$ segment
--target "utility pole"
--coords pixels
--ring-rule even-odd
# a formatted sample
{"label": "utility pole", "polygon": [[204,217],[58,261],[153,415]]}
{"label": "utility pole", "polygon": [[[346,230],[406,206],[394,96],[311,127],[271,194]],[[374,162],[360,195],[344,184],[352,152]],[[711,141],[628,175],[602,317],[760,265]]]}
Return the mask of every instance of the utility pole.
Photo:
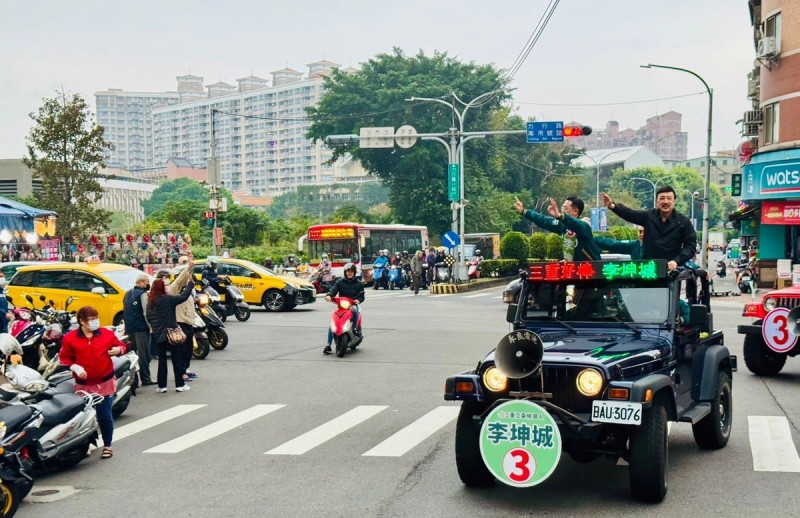
{"label": "utility pole", "polygon": [[215,133],[215,117],[216,109],[211,108],[210,115],[211,137],[210,143],[211,153],[211,157],[207,163],[207,169],[209,189],[209,207],[212,212],[212,219],[213,223],[212,230],[212,255],[217,255],[217,219],[220,208],[220,199],[219,195],[220,181],[220,173],[219,162],[216,153],[217,143]]}

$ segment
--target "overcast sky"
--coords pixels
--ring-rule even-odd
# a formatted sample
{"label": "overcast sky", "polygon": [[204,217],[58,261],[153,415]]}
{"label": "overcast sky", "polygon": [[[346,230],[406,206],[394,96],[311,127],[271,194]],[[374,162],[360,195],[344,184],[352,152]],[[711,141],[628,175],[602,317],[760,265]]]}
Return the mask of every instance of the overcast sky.
{"label": "overcast sky", "polygon": [[[306,72],[306,64],[323,58],[352,67],[397,45],[407,53],[443,51],[462,60],[511,67],[550,1],[404,0],[394,2],[350,0],[235,1],[165,0],[91,1],[1,0],[0,13],[0,158],[21,158],[30,124],[29,114],[58,88],[81,94],[94,107],[94,92],[111,88],[140,91],[176,90],[175,76],[189,72],[204,77],[206,85],[221,80],[231,83],[250,74],[271,79],[270,72],[287,66]],[[713,150],[733,148],[742,141],[736,122],[750,106],[746,98],[746,75],[753,66],[754,50],[746,0],[561,0],[545,31],[513,80],[514,96],[521,117],[534,116],[540,120],[576,120],[602,129],[608,119],[618,120],[621,129],[642,127],[647,117],[673,110],[683,113],[683,130],[689,132],[689,158],[705,155],[707,100],[702,84],[687,73],[638,67],[650,63],[689,68],[703,77],[714,91]]]}

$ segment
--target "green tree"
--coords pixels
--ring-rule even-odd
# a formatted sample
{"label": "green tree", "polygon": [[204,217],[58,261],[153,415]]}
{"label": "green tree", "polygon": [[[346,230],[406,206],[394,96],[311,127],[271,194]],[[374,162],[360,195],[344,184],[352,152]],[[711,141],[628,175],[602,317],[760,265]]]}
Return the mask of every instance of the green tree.
{"label": "green tree", "polygon": [[[150,199],[141,202],[146,217],[161,210],[166,203],[170,202],[183,202],[187,201],[202,202],[205,207],[208,207],[209,201],[209,192],[200,182],[187,178],[176,178],[178,179],[164,181],[154,190]],[[222,196],[227,198],[229,207],[233,205],[233,199],[230,193],[226,190],[222,188]]]}
{"label": "green tree", "polygon": [[[421,52],[414,56],[407,56],[398,48],[391,53],[380,54],[364,63],[358,71],[351,73],[336,71],[325,82],[326,91],[316,106],[306,109],[312,122],[307,136],[315,141],[333,134],[358,133],[360,127],[383,126],[398,127],[411,122],[419,132],[443,132],[452,125],[452,114],[446,107],[436,103],[409,103],[404,100],[413,97],[444,98],[453,101],[453,92],[465,101],[504,86],[507,81],[495,66],[461,62],[442,53],[426,56]],[[333,160],[349,152],[370,172],[380,178],[390,191],[390,204],[398,222],[409,224],[427,224],[434,234],[449,228],[451,215],[446,192],[446,174],[447,154],[439,144],[420,142],[408,149],[368,149],[342,145],[333,147]],[[469,112],[469,128],[487,128],[492,113],[506,97],[506,93],[501,93]],[[471,149],[469,154],[476,158],[481,168],[485,163],[485,157]],[[466,198],[475,197],[466,185]],[[464,172],[468,178],[472,173],[468,165]]]}
{"label": "green tree", "polygon": [[27,155],[22,160],[32,171],[32,179],[42,181],[42,190],[34,195],[37,207],[57,212],[56,233],[63,236],[82,235],[89,231],[106,229],[111,212],[95,206],[103,194],[103,189],[97,179],[99,168],[104,166],[103,154],[113,147],[103,139],[103,127],[95,125],[93,117],[84,100],[77,93],[70,96],[62,92],[57,97],[44,99],[38,111],[29,115],[34,124],[27,137]]}
{"label": "green tree", "polygon": [[355,205],[344,205],[338,208],[333,214],[330,219],[330,222],[335,223],[347,222],[364,223],[373,223],[371,217],[368,213],[361,210]]}
{"label": "green tree", "polygon": [[500,254],[502,259],[517,259],[519,266],[524,265],[527,261],[529,249],[529,245],[528,240],[525,235],[520,232],[515,232],[513,231],[508,233],[501,239],[500,246]]}
{"label": "green tree", "polygon": [[[529,239],[529,257],[541,260],[547,258],[547,234],[540,232],[534,232]],[[561,236],[556,235],[557,237]]]}
{"label": "green tree", "polygon": [[564,258],[563,241],[563,237],[557,234],[551,233],[546,236],[546,259],[562,260]]}

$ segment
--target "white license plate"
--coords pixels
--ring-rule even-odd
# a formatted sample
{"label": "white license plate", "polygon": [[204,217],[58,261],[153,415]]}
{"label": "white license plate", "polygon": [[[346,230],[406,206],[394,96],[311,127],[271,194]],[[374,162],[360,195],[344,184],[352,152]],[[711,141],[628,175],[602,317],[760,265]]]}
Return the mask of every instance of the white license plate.
{"label": "white license plate", "polygon": [[591,420],[595,422],[600,422],[633,425],[641,425],[642,404],[633,402],[611,401],[593,401],[592,407]]}

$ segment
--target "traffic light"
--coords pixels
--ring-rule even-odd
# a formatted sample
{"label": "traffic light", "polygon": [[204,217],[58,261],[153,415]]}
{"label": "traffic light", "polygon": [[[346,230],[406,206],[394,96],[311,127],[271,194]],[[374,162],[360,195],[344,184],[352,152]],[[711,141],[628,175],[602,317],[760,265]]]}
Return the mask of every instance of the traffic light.
{"label": "traffic light", "polygon": [[564,126],[563,131],[563,137],[577,137],[590,135],[592,132],[592,128],[588,126]]}

